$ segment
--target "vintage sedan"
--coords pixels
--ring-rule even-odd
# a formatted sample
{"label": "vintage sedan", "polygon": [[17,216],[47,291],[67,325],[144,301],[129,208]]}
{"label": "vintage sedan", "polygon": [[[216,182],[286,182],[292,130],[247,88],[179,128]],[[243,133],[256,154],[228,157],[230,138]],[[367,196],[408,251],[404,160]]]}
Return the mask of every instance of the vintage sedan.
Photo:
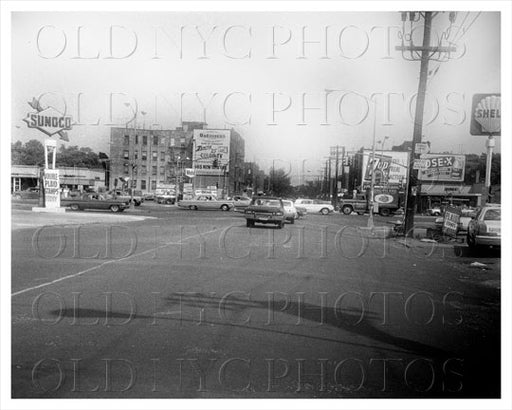
{"label": "vintage sedan", "polygon": [[68,207],[73,211],[89,209],[109,210],[112,212],[120,212],[130,207],[130,200],[114,199],[110,199],[105,195],[94,193],[87,193],[76,196],[65,198],[61,198],[61,207]]}
{"label": "vintage sedan", "polygon": [[234,210],[238,212],[243,212],[246,207],[250,205],[251,201],[251,198],[244,196],[235,196],[232,198],[234,206]]}
{"label": "vintage sedan", "polygon": [[245,209],[244,214],[246,221],[246,227],[253,227],[255,223],[270,224],[274,224],[280,229],[284,226],[285,220],[285,213],[283,201],[279,198],[259,196],[253,198],[250,205]]}
{"label": "vintage sedan", "polygon": [[329,202],[315,199],[298,198],[294,203],[296,207],[300,206],[306,209],[308,213],[319,213],[323,215],[327,215],[335,210],[334,208]]}
{"label": "vintage sedan", "polygon": [[19,190],[14,192],[13,194],[13,198],[17,200],[26,199],[38,199],[39,197],[39,188],[37,187],[32,187],[25,190]]}
{"label": "vintage sedan", "polygon": [[493,246],[500,247],[501,243],[501,206],[498,204],[491,204],[489,203],[477,211],[473,219],[469,222],[467,230],[467,243],[470,248],[475,248],[479,246]]}
{"label": "vintage sedan", "polygon": [[234,207],[234,204],[232,200],[228,200],[218,199],[214,196],[210,195],[200,195],[193,199],[185,199],[178,201],[178,207],[185,209],[196,210],[217,210],[228,211]]}

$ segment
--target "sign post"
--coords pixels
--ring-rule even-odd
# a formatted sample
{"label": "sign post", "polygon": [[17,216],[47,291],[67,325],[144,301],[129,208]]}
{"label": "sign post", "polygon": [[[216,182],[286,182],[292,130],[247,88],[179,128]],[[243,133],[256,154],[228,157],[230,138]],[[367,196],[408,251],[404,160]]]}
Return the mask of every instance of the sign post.
{"label": "sign post", "polygon": [[[60,187],[59,170],[56,169],[56,161],[57,141],[49,138],[44,141],[45,168],[42,172],[42,180],[40,184],[40,190],[42,194],[42,200],[38,206],[31,209],[36,212],[65,212],[65,208],[60,208]],[[27,114],[27,116],[24,120],[29,128],[33,128],[37,129],[49,137],[58,134],[62,140],[69,141],[66,131],[72,129],[72,118],[52,107],[43,108],[38,100],[33,98],[29,105],[36,111]],[[51,155],[51,161],[48,160]]]}
{"label": "sign post", "polygon": [[495,145],[495,140],[494,136],[501,135],[501,98],[500,94],[474,94],[472,102],[472,114],[470,128],[471,135],[487,135],[486,148],[487,155],[486,160],[486,165],[485,186],[487,193],[487,202],[491,201],[491,176],[492,156]]}

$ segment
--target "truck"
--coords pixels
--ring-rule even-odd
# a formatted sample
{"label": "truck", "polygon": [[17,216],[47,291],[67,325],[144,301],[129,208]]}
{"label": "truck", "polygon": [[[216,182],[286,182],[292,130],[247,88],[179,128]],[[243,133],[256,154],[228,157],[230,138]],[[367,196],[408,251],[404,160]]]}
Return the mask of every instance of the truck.
{"label": "truck", "polygon": [[154,198],[157,203],[162,204],[174,205],[177,199],[176,190],[176,185],[172,184],[167,184],[163,185],[157,185],[155,192],[155,196]]}
{"label": "truck", "polygon": [[[374,189],[374,203],[378,204],[378,213],[383,216],[389,216],[400,208],[401,196],[398,189]],[[370,192],[369,188],[366,192],[360,193],[356,193],[355,197],[349,198],[342,197],[339,201],[339,208],[342,213],[349,216],[353,211],[361,215],[370,210],[371,203],[370,198]]]}

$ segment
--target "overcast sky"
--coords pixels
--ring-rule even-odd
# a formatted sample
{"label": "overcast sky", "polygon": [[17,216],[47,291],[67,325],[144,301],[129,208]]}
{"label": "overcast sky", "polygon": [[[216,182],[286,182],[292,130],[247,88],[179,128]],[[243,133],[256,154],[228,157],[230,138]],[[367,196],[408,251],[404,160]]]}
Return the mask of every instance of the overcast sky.
{"label": "overcast sky", "polygon": [[[234,127],[246,140],[246,160],[255,160],[267,168],[275,159],[283,168],[289,161],[295,166],[306,159],[306,167],[316,173],[330,146],[337,144],[351,150],[372,146],[373,106],[366,99],[377,93],[377,141],[388,135],[384,150],[412,138],[413,123],[409,106],[418,86],[419,63],[406,61],[394,47],[400,43],[397,33],[401,26],[400,14],[396,12],[264,13],[104,13],[58,13],[18,12],[12,19],[13,116],[12,140],[44,139],[42,133],[28,128],[22,120],[31,110],[27,102],[44,94],[41,104],[69,112],[78,123],[69,134],[71,144],[109,152],[109,123],[124,127],[136,106],[138,126],[174,129],[182,121],[206,121],[210,128]],[[470,136],[469,131],[472,94],[500,92],[500,14],[459,12],[449,38],[460,37],[454,57],[444,63],[430,62],[430,68],[436,73],[429,78],[424,133],[434,152],[475,153],[485,152],[485,137]],[[436,39],[449,27],[448,14],[443,12],[435,18],[433,32]],[[422,28],[416,24],[415,39],[421,41]],[[321,108],[303,112],[303,106]],[[303,34],[307,41],[321,41],[302,45]]]}

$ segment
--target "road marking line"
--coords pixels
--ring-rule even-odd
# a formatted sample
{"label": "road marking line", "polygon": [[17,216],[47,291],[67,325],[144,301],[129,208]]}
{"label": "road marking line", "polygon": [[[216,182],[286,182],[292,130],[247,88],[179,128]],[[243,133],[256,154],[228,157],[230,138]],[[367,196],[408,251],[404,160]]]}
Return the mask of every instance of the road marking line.
{"label": "road marking line", "polygon": [[[84,270],[74,274],[69,275],[35,286],[20,290],[11,294],[11,298],[12,297],[54,284],[65,280],[74,278],[103,267],[103,266],[117,262],[126,260],[133,257],[137,257],[143,255],[147,253],[152,252],[170,245],[176,244],[180,244],[180,242],[168,242],[161,245],[147,250],[137,254],[133,254],[123,258],[106,261],[100,264],[90,268]],[[184,238],[181,243],[186,240],[191,239],[198,236],[205,235],[216,232],[226,228],[218,228],[213,230],[202,233],[197,234]]]}

